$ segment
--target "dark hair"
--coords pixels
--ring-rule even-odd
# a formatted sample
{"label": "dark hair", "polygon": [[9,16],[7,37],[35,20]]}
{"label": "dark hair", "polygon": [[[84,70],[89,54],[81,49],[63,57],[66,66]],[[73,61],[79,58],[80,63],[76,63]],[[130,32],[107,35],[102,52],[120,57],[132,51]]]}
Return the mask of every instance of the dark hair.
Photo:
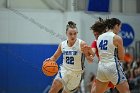
{"label": "dark hair", "polygon": [[119,19],[115,18],[110,18],[112,19],[107,19],[105,20],[105,24],[108,29],[113,29],[115,25],[120,25],[121,23],[121,21]]}
{"label": "dark hair", "polygon": [[99,32],[97,33],[101,34],[106,31],[106,26],[103,19],[99,17],[99,21],[96,21],[95,24],[94,23],[91,27],[91,30],[93,30],[93,32]]}
{"label": "dark hair", "polygon": [[68,29],[69,28],[77,28],[75,23],[73,21],[69,21],[66,27],[66,32]]}

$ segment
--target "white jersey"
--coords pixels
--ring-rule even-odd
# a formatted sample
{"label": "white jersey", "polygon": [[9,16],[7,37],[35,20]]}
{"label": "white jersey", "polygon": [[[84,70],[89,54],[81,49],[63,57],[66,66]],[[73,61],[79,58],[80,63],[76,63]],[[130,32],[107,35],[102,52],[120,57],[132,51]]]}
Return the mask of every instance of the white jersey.
{"label": "white jersey", "polygon": [[83,60],[83,55],[81,51],[80,45],[82,41],[83,40],[81,40],[77,38],[77,39],[73,46],[71,47],[68,46],[67,41],[68,40],[63,41],[61,44],[61,48],[63,55],[63,62],[62,66],[66,67],[68,69],[76,71],[80,71],[83,70],[83,63],[82,58]]}
{"label": "white jersey", "polygon": [[102,62],[115,62],[116,54],[117,50],[116,52],[116,48],[113,43],[113,39],[115,35],[113,32],[109,31],[110,32],[107,32],[99,36],[97,42],[98,53],[99,53],[101,63]]}
{"label": "white jersey", "polygon": [[117,55],[117,51],[116,51],[117,49],[113,43],[113,39],[115,35],[113,32],[109,31],[110,32],[107,32],[99,36],[97,42],[97,46],[99,54],[100,61],[98,65],[97,73],[97,77],[96,78],[102,82],[107,82],[111,81],[114,85],[116,85],[124,81],[126,81],[126,78],[122,68],[118,59]]}

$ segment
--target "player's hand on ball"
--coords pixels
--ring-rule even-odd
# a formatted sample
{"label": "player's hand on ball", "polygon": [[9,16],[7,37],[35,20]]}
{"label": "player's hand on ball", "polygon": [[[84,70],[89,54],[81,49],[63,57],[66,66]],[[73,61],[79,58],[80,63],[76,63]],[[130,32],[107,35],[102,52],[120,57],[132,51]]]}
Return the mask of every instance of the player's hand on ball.
{"label": "player's hand on ball", "polygon": [[44,60],[43,63],[44,64],[46,62],[51,60],[52,59],[48,58]]}

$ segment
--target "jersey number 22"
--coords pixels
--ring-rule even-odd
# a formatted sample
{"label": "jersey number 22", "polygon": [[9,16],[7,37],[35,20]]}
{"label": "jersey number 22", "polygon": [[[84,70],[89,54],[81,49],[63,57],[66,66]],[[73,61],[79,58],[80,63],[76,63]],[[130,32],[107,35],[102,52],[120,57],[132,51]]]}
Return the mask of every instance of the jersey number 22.
{"label": "jersey number 22", "polygon": [[74,64],[74,57],[66,57],[66,63],[69,64]]}

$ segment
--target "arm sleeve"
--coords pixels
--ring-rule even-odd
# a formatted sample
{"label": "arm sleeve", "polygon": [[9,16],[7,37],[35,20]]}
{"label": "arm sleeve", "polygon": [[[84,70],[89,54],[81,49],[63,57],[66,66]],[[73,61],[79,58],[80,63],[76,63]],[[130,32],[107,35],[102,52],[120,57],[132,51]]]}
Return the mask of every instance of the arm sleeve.
{"label": "arm sleeve", "polygon": [[91,45],[91,48],[95,48],[96,50],[96,55],[99,59],[99,56],[97,46],[97,42],[98,41],[94,40]]}
{"label": "arm sleeve", "polygon": [[97,40],[94,40],[91,45],[91,48],[97,48],[97,45],[95,44],[97,44],[96,41]]}

